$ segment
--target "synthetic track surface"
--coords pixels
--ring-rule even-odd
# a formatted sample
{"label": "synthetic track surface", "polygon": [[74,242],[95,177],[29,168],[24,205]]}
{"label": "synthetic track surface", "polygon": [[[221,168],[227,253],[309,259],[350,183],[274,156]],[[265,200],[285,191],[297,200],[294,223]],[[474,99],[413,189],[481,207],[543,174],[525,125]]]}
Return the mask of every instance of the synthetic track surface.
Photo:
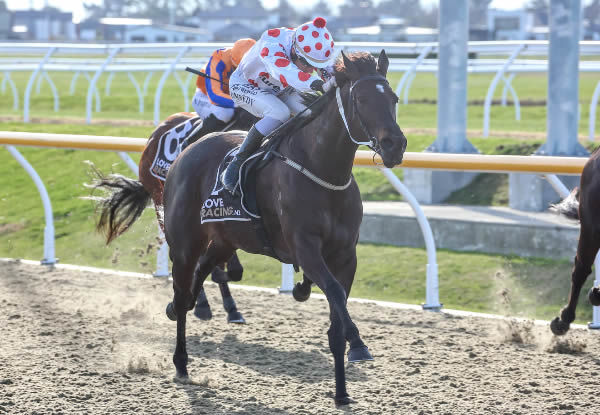
{"label": "synthetic track surface", "polygon": [[348,391],[358,403],[337,410],[328,396],[333,389],[333,361],[327,345],[328,312],[326,303],[318,298],[296,304],[290,296],[235,289],[232,293],[248,322],[246,326],[227,325],[216,286],[207,283],[207,293],[213,307],[214,319],[205,323],[188,314],[188,347],[191,384],[173,382],[174,369],[171,360],[175,339],[175,323],[168,320],[163,311],[172,294],[171,283],[162,279],[140,279],[61,269],[50,271],[45,267],[15,262],[0,262],[0,413],[83,413],[106,414],[138,413],[167,414],[473,414],[477,413],[506,414],[592,414],[600,410],[597,394],[600,389],[600,333],[574,329],[560,342],[553,340],[548,327],[472,317],[458,317],[440,313],[392,309],[370,304],[349,303],[349,310],[376,361],[347,367]]}

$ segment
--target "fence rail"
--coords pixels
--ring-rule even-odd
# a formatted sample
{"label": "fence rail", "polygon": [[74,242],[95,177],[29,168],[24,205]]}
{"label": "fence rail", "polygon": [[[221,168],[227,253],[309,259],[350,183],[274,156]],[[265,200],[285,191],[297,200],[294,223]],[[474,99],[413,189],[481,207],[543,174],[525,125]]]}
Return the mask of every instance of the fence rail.
{"label": "fence rail", "polygon": [[[127,73],[137,90],[140,114],[144,112],[144,97],[152,73],[162,73],[154,99],[154,121],[157,126],[160,120],[160,100],[165,79],[173,74],[179,85],[184,99],[184,111],[189,109],[188,91],[191,86],[191,77],[188,73],[183,81],[178,73],[188,65],[202,65],[206,59],[215,49],[232,46],[232,43],[155,43],[91,44],[47,43],[0,43],[0,70],[3,74],[2,85],[9,83],[13,92],[13,106],[16,110],[19,105],[18,90],[10,76],[11,72],[33,72],[30,83],[38,76],[48,82],[53,90],[56,112],[60,108],[58,93],[51,80],[48,72],[70,72],[74,73],[72,86],[81,72],[88,78],[93,71],[96,78],[106,72],[109,76],[105,92],[108,96],[110,81],[115,73]],[[549,41],[496,41],[492,42],[468,42],[468,53],[479,56],[507,56],[503,59],[470,59],[467,66],[468,73],[488,73],[496,75],[488,90],[488,99],[484,101],[483,136],[488,137],[491,113],[492,97],[498,81],[503,82],[502,103],[506,105],[506,96],[510,91],[515,104],[515,120],[521,120],[520,102],[512,82],[517,73],[547,72],[548,62],[544,60],[519,60],[516,56],[547,56],[549,51]],[[417,73],[438,73],[438,61],[427,57],[436,55],[439,43],[354,42],[337,42],[336,50],[352,51],[365,50],[376,54],[384,48],[392,58],[388,69],[392,72],[404,72],[402,79],[395,88],[397,95],[404,94],[403,103],[407,104],[412,83]],[[91,123],[92,111],[92,100],[88,97],[95,96],[96,112],[100,111],[100,94],[95,82],[90,81],[86,106],[86,120]],[[581,41],[580,46],[580,56],[600,55],[600,41]],[[598,92],[590,102],[589,135],[592,141],[595,135],[595,126]],[[600,61],[581,61],[579,72],[600,72]],[[30,87],[24,97],[24,121],[29,123]],[[139,72],[147,73],[143,93],[132,74]],[[84,60],[68,57],[60,57],[60,54],[75,55],[97,55],[99,58]],[[22,56],[46,54],[48,59],[27,57]],[[413,54],[417,59],[401,58]],[[13,55],[10,59],[3,58],[2,55]],[[600,92],[600,80],[595,89]],[[144,54],[143,58],[131,57]]]}

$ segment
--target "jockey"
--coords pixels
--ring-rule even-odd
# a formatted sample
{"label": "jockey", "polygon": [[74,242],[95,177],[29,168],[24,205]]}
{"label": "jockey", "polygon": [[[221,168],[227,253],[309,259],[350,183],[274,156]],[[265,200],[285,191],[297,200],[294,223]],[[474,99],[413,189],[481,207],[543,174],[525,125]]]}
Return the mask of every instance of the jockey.
{"label": "jockey", "polygon": [[[326,21],[320,16],[311,21],[304,23],[295,29],[277,28],[265,31],[257,42],[244,57],[230,79],[230,88],[231,96],[236,105],[261,118],[249,131],[237,154],[223,174],[222,179],[224,187],[233,193],[237,182],[240,166],[261,145],[263,138],[274,130],[289,118],[292,113],[297,113],[305,109],[299,92],[312,90],[326,92],[335,86],[335,77],[331,76],[333,72],[334,44],[332,37],[326,27]],[[316,69],[318,76],[312,75]]]}
{"label": "jockey", "polygon": [[232,48],[216,50],[211,56],[205,68],[202,72],[214,79],[198,76],[196,83],[197,89],[192,101],[193,108],[203,120],[203,124],[201,128],[194,136],[184,142],[183,148],[195,141],[200,137],[211,132],[222,130],[234,115],[234,103],[229,94],[229,78],[240,62],[245,53],[257,42],[253,39],[245,38],[235,42]]}

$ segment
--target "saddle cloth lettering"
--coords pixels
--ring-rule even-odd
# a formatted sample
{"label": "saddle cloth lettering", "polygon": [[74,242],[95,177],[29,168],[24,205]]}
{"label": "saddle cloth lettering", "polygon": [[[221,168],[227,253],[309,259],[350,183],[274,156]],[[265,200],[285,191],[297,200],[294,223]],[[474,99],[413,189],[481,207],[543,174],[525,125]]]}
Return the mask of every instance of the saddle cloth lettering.
{"label": "saddle cloth lettering", "polygon": [[181,145],[186,137],[196,128],[201,127],[200,117],[194,117],[181,123],[164,133],[159,140],[157,152],[150,168],[150,173],[155,177],[163,181],[165,181],[169,168],[181,151]]}
{"label": "saddle cloth lettering", "polygon": [[251,221],[251,218],[242,206],[240,197],[233,195],[224,188],[220,180],[222,173],[233,158],[239,148],[235,148],[228,153],[218,167],[216,177],[215,184],[209,198],[207,198],[203,204],[201,211],[201,223],[209,222],[230,221]]}

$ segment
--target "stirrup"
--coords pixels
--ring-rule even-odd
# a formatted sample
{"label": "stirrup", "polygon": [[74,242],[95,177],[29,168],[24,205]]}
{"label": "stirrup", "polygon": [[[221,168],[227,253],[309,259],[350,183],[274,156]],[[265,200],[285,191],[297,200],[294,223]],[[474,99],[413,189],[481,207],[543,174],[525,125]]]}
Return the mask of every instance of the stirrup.
{"label": "stirrup", "polygon": [[223,187],[226,190],[231,194],[235,196],[237,192],[236,193],[237,183],[237,179],[236,181],[233,186],[234,187],[231,187],[226,184],[225,177],[227,170],[226,168],[225,170],[221,175],[221,176],[220,180]]}

